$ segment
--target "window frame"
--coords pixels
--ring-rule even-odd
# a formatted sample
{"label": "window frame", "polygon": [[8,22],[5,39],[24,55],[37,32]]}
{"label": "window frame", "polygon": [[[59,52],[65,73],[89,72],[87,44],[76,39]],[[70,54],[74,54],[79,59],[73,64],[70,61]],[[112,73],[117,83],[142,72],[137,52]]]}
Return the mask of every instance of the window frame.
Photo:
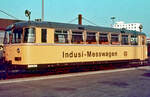
{"label": "window frame", "polygon": [[[130,39],[130,44],[134,46],[139,45],[139,41],[138,40],[139,40],[138,36],[140,35],[131,34]],[[137,40],[136,40],[136,44],[134,43],[133,45],[132,40],[132,36],[136,36]]]}
{"label": "window frame", "polygon": [[[72,30],[72,34],[71,41],[72,44],[83,44],[84,41],[83,38],[84,33],[83,35],[84,31],[78,30]],[[80,34],[73,34],[75,33],[82,33]],[[78,35],[78,39],[73,37],[77,37]],[[75,39],[75,40],[74,41],[74,39]],[[79,39],[80,39],[80,40],[79,41]]]}
{"label": "window frame", "polygon": [[[54,43],[56,43],[56,44],[68,44],[69,43],[68,37],[69,37],[69,34],[67,30],[63,30],[63,29],[56,29],[54,30]],[[61,39],[62,38],[63,41],[60,41]],[[56,32],[60,32],[60,33],[56,33]],[[62,35],[62,37],[59,36]],[[64,33],[64,32],[66,32]],[[57,35],[57,37],[56,36]],[[64,42],[63,42],[64,41]]]}
{"label": "window frame", "polygon": [[[41,28],[41,43],[47,43],[47,39],[48,41],[47,37],[48,39],[47,35],[48,37],[47,28]],[[43,35],[43,33],[44,33],[44,34]],[[45,36],[45,37],[44,38],[44,36]]]}
{"label": "window frame", "polygon": [[[119,45],[120,43],[120,33],[111,33],[110,41],[111,45]],[[116,41],[115,37],[116,38],[118,39]],[[113,39],[111,38],[115,38]],[[113,36],[114,37],[112,37],[112,36]],[[113,40],[113,41],[112,42],[112,40]]]}
{"label": "window frame", "polygon": [[[129,35],[130,34],[121,34],[121,41],[121,45],[130,45],[129,40]],[[128,39],[125,44],[124,42],[123,44],[123,37],[122,36],[128,36],[127,39]]]}
{"label": "window frame", "polygon": [[[24,37],[23,36],[24,28],[18,28],[17,29],[13,29],[12,32],[12,36],[13,34],[12,39],[12,44],[20,43],[24,42],[22,41]],[[21,29],[20,40],[19,37],[19,33],[14,33],[15,30],[19,30],[18,29],[20,30]],[[17,37],[18,37],[18,38],[17,39]]]}
{"label": "window frame", "polygon": [[[97,44],[97,38],[96,40],[97,34],[96,30],[95,32],[87,31],[86,34],[86,43],[89,44]],[[90,37],[93,37],[91,39],[87,39]],[[89,32],[91,35],[88,35]],[[92,36],[92,34],[93,34],[93,35]],[[94,34],[95,34],[95,35],[94,36]],[[87,40],[88,40],[88,41],[87,42]],[[90,42],[90,40],[91,40],[91,41]],[[93,40],[95,41],[92,41]]]}
{"label": "window frame", "polygon": [[[22,37],[23,35],[22,43],[36,43],[36,28],[31,26],[32,27],[25,27],[23,28],[23,32]],[[34,37],[34,42],[25,42],[25,30],[26,28],[31,29],[31,28],[34,29],[34,35],[33,33]]]}
{"label": "window frame", "polygon": [[[99,35],[99,44],[104,45],[109,45],[109,32],[100,32]],[[105,38],[107,37],[107,41],[101,41],[101,36],[103,36],[100,34],[104,34],[103,35],[106,34],[107,34]],[[104,40],[105,40],[105,39],[104,38]]]}
{"label": "window frame", "polygon": [[142,45],[146,45],[146,40],[145,36],[141,35],[141,40],[142,44],[141,42]]}

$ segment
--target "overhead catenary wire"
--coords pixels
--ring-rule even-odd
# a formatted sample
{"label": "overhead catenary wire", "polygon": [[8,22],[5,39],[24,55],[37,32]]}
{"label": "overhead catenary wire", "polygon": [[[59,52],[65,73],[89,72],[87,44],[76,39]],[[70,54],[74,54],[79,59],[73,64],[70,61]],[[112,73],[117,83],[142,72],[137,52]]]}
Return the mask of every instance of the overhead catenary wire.
{"label": "overhead catenary wire", "polygon": [[98,25],[89,20],[84,17],[83,16],[83,20],[87,21],[87,22],[96,26],[98,26]]}
{"label": "overhead catenary wire", "polygon": [[0,13],[1,12],[6,15],[14,19],[18,20],[19,19],[14,16],[0,9]]}
{"label": "overhead catenary wire", "polygon": [[67,23],[71,23],[77,20],[78,18],[77,17],[72,20]]}

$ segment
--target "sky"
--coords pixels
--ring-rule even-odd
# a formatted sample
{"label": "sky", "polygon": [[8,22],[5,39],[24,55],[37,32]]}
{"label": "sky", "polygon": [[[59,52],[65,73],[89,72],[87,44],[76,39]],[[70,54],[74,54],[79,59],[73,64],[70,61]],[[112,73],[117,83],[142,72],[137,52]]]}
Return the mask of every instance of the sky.
{"label": "sky", "polygon": [[[44,20],[46,21],[57,22],[68,23],[72,23],[77,24],[78,20],[71,22],[69,22],[78,17],[78,14],[82,14],[84,18],[88,19],[89,20],[99,26],[102,26],[109,27],[112,23],[111,17],[116,17],[115,22],[119,21],[123,21],[126,23],[141,23],[143,26],[143,31],[149,38],[150,36],[150,10],[149,12],[150,6],[150,0],[44,0]],[[2,10],[14,16],[18,19],[23,20],[28,20],[24,13],[26,9],[31,11],[31,20],[34,20],[38,18],[41,18],[41,12],[42,0],[1,0],[0,3],[0,10]],[[0,18],[5,18],[14,19],[10,17],[1,12],[0,13]],[[82,24],[89,25],[93,25],[84,20]]]}

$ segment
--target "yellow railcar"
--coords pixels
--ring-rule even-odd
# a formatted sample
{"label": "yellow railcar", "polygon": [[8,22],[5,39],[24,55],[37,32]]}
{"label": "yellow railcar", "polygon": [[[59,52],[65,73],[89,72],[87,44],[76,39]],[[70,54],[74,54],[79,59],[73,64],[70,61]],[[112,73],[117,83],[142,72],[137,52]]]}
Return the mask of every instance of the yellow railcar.
{"label": "yellow railcar", "polygon": [[29,67],[46,66],[62,65],[62,64],[66,65],[67,64],[75,64],[80,63],[78,64],[91,63],[115,62],[127,62],[135,60],[139,61],[146,60],[147,58],[147,53],[146,38],[145,34],[141,32],[131,31],[123,29],[118,29],[102,27],[95,26],[81,25],[61,23],[49,22],[35,22],[32,21],[28,22],[24,22],[16,23],[8,27],[5,34],[4,43],[4,58],[6,62],[8,62],[14,66],[25,66]]}

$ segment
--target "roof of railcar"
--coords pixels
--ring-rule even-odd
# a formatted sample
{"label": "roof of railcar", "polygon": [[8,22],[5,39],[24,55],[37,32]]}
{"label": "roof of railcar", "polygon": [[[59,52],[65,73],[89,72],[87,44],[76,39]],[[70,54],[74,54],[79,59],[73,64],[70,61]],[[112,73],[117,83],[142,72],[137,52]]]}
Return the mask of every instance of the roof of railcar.
{"label": "roof of railcar", "polygon": [[[29,22],[20,22],[14,23],[14,25],[16,28],[25,27],[33,26],[38,27],[53,28],[58,29],[56,28],[60,29],[64,29],[68,30],[69,29],[84,30],[90,31],[101,32],[107,32],[122,33],[130,33],[138,35],[138,34],[145,35],[145,33],[134,31],[127,30],[123,29],[119,29],[107,27],[95,26],[87,25],[83,25],[73,24],[65,23],[49,22],[44,21],[44,22],[35,21],[31,21]],[[11,27],[9,26],[7,29],[8,29]]]}

